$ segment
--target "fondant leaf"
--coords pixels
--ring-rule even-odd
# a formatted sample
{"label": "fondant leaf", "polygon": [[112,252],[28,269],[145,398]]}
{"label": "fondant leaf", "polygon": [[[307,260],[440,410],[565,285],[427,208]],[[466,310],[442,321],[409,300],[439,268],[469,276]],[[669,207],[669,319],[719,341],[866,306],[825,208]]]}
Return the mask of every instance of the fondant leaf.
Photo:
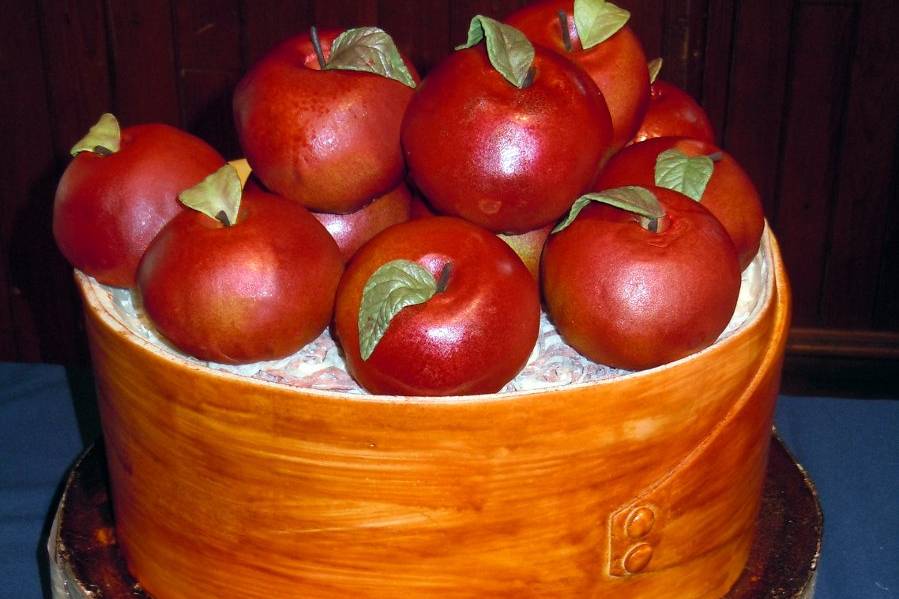
{"label": "fondant leaf", "polygon": [[515,28],[482,15],[476,15],[470,22],[467,42],[456,47],[456,50],[469,48],[485,40],[489,59],[494,68],[509,82],[519,88],[525,87],[528,79],[528,74],[532,66],[535,52],[533,46],[523,33]]}
{"label": "fondant leaf", "polygon": [[331,45],[330,58],[324,68],[362,71],[374,73],[400,82],[415,89],[416,84],[392,38],[382,29],[375,27],[361,27],[348,30],[339,35]]}
{"label": "fondant leaf", "polygon": [[119,123],[114,115],[110,113],[103,113],[97,123],[93,125],[85,136],[81,139],[71,148],[70,153],[73,156],[86,151],[107,155],[119,151],[120,147],[121,135]]}
{"label": "fondant leaf", "polygon": [[583,48],[588,49],[606,40],[619,31],[629,20],[630,12],[604,0],[575,0],[573,9],[576,28]]}
{"label": "fondant leaf", "polygon": [[684,194],[699,202],[713,173],[714,167],[713,161],[710,157],[702,155],[690,157],[676,148],[671,148],[660,153],[657,157],[655,171],[655,182],[657,186],[674,190]]}
{"label": "fondant leaf", "polygon": [[179,200],[185,205],[221,222],[228,227],[236,223],[242,193],[240,178],[235,168],[231,164],[226,164],[193,187],[183,191],[179,195]]}
{"label": "fondant leaf", "polygon": [[363,360],[367,360],[371,355],[385,333],[391,321],[405,307],[426,302],[436,293],[437,283],[431,273],[417,263],[409,260],[394,260],[381,266],[373,273],[364,286],[359,310],[358,325],[360,353]]}
{"label": "fondant leaf", "polygon": [[649,73],[650,79],[651,84],[655,82],[659,75],[663,65],[663,60],[661,57],[657,57],[649,62],[647,65]]}
{"label": "fondant leaf", "polygon": [[592,201],[603,203],[628,211],[648,219],[660,219],[666,214],[653,193],[648,189],[637,186],[626,186],[586,194],[575,200],[566,218],[555,227],[552,232],[556,233],[568,227],[578,215],[582,209]]}

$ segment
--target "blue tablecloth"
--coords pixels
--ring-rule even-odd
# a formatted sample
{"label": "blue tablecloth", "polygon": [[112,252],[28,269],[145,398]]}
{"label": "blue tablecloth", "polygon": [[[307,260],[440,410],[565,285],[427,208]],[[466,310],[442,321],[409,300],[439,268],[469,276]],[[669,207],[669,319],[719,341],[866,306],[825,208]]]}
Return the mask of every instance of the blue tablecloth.
{"label": "blue tablecloth", "polygon": [[[784,396],[779,403],[775,420],[782,439],[816,482],[825,515],[824,543],[818,578],[817,599],[899,599],[899,400],[866,400]],[[98,431],[88,375],[56,366],[0,363],[0,599],[41,599],[46,589],[45,546],[49,523],[69,465]]]}

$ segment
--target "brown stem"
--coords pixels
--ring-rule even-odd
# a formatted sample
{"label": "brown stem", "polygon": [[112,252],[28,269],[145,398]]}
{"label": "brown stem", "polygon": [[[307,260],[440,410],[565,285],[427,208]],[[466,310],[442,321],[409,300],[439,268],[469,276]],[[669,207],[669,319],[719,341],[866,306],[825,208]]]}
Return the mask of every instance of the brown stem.
{"label": "brown stem", "polygon": [[227,227],[231,226],[230,220],[229,220],[225,211],[221,210],[215,216],[216,220],[220,221],[223,225]]}
{"label": "brown stem", "polygon": [[520,89],[525,89],[529,87],[533,84],[536,73],[536,68],[532,65],[527,72],[522,82]]}
{"label": "brown stem", "polygon": [[564,11],[560,10],[558,13],[558,18],[560,26],[563,44],[567,52],[571,52],[573,47],[568,26],[568,14]]}
{"label": "brown stem", "polygon": [[712,160],[713,162],[717,162],[723,159],[723,153],[722,151],[718,151],[708,155],[708,158]]}
{"label": "brown stem", "polygon": [[316,27],[313,25],[310,29],[310,36],[313,47],[320,69],[324,70],[326,66],[326,62]]}
{"label": "brown stem", "polygon": [[445,291],[449,281],[453,268],[452,263],[448,262],[444,264],[444,265],[439,275],[438,279],[436,283],[436,288],[435,292],[438,293]]}
{"label": "brown stem", "polygon": [[112,155],[115,152],[103,146],[95,145],[92,151],[96,154],[103,157]]}
{"label": "brown stem", "polygon": [[651,233],[662,233],[668,226],[668,222],[667,215],[663,215],[662,217],[656,218],[641,216],[639,218],[639,225]]}

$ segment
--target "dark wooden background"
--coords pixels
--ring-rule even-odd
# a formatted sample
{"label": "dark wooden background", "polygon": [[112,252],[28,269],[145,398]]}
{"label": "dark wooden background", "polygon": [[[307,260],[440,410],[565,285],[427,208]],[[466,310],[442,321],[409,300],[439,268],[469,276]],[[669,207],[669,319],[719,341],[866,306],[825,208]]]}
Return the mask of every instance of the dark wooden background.
{"label": "dark wooden background", "polygon": [[[899,205],[896,188],[899,159],[899,68],[895,24],[899,22],[899,2],[889,0],[619,0],[632,14],[631,25],[642,38],[648,57],[665,57],[663,77],[684,87],[702,101],[717,128],[720,143],[751,173],[763,196],[768,219],[780,240],[794,289],[795,311],[785,383],[787,389],[869,393],[894,392],[899,385]],[[16,0],[0,3],[0,174],[0,360],[87,364],[86,345],[70,270],[53,245],[50,224],[54,186],[68,159],[67,150],[105,110],[114,112],[125,125],[154,121],[176,124],[208,140],[230,158],[239,155],[230,115],[230,92],[246,68],[276,42],[309,27],[377,24],[387,30],[424,73],[464,39],[470,17],[478,13],[501,17],[526,2],[519,0],[354,0]]]}

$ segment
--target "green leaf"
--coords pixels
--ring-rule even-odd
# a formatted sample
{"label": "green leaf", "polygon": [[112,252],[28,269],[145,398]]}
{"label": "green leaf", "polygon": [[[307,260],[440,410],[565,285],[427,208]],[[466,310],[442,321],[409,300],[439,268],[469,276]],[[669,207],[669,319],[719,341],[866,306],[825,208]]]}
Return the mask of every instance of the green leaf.
{"label": "green leaf", "polygon": [[655,182],[657,186],[667,188],[684,194],[699,202],[713,173],[714,167],[713,161],[710,157],[701,155],[692,157],[688,156],[676,148],[671,148],[659,154],[656,161],[655,174]]}
{"label": "green leaf", "polygon": [[437,284],[431,273],[417,263],[407,260],[394,260],[383,265],[375,271],[367,281],[363,290],[358,319],[360,353],[363,360],[368,359],[385,333],[391,321],[399,311],[408,306],[424,303],[436,294]]}
{"label": "green leaf", "polygon": [[74,156],[82,152],[88,151],[103,155],[111,154],[119,151],[121,138],[120,126],[115,116],[110,113],[103,113],[97,123],[92,126],[87,134],[74,145],[69,152]]}
{"label": "green leaf", "polygon": [[231,226],[236,223],[242,192],[240,179],[236,169],[231,164],[226,164],[193,187],[183,191],[179,195],[179,200],[185,205],[221,222],[227,226]]}
{"label": "green leaf", "polygon": [[606,40],[616,33],[626,24],[630,17],[630,12],[604,0],[575,0],[573,9],[575,25],[583,48],[588,49]]}
{"label": "green leaf", "polygon": [[526,87],[529,77],[529,72],[533,64],[535,51],[533,46],[523,33],[515,28],[482,15],[477,15],[471,19],[467,42],[454,48],[458,50],[469,48],[486,39],[487,52],[490,61],[494,68],[509,82],[519,88]]}
{"label": "green leaf", "polygon": [[586,194],[575,200],[566,218],[553,229],[552,233],[556,233],[568,227],[578,215],[582,209],[592,201],[603,203],[625,210],[646,218],[658,220],[665,216],[664,210],[653,193],[645,188],[637,186],[626,186]]}
{"label": "green leaf", "polygon": [[663,64],[663,60],[661,57],[657,57],[649,62],[647,66],[649,71],[650,81],[651,84],[655,82],[662,68]]}
{"label": "green leaf", "polygon": [[376,27],[361,27],[348,30],[339,35],[331,45],[330,57],[325,68],[330,69],[353,70],[374,73],[400,82],[415,89],[416,84],[392,38],[384,31]]}

